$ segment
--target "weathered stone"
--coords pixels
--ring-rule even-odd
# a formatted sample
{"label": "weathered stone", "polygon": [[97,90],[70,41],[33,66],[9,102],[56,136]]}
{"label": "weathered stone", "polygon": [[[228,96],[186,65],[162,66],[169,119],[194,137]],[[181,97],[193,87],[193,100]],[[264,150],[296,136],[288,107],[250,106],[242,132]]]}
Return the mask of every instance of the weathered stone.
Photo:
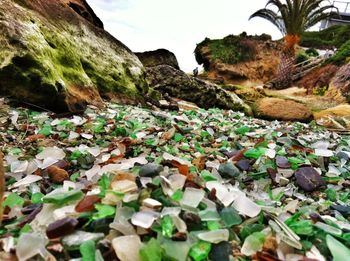
{"label": "weathered stone", "polygon": [[169,94],[171,96],[192,102],[203,108],[219,107],[225,109],[244,110],[246,106],[241,99],[234,94],[226,91],[217,85],[189,76],[184,72],[167,65],[160,65],[158,66],[146,68],[147,79],[151,87],[153,87],[160,92]]}
{"label": "weathered stone", "polygon": [[229,83],[245,85],[245,83],[262,83],[270,81],[274,78],[276,69],[279,63],[279,59],[280,51],[283,46],[281,41],[271,41],[271,37],[267,35],[255,36],[249,36],[245,34],[238,35],[230,35],[222,39],[218,39],[212,40],[207,38],[202,42],[198,44],[195,50],[196,61],[200,64],[202,64],[207,71],[206,77],[211,80],[218,80],[225,84]]}
{"label": "weathered stone", "polygon": [[264,98],[257,101],[253,109],[255,110],[255,115],[262,118],[271,120],[275,120],[296,121],[307,122],[312,119],[312,114],[310,109],[305,105],[301,103],[295,101],[282,99],[278,98]]}
{"label": "weathered stone", "polygon": [[319,88],[323,88],[329,85],[339,68],[340,67],[332,64],[327,64],[327,65],[320,67],[317,68],[309,72],[299,80],[296,84],[296,86],[304,87],[304,88],[309,90],[311,93],[315,91]]}
{"label": "weathered stone", "polygon": [[104,27],[103,22],[97,16],[92,9],[88,4],[86,0],[63,0],[63,2],[69,6],[71,8],[78,14],[91,23],[98,27],[103,29]]}
{"label": "weathered stone", "polygon": [[349,129],[350,127],[350,105],[346,104],[341,104],[341,105],[314,113],[314,117],[316,121],[318,124],[328,128],[339,129]]}
{"label": "weathered stone", "polygon": [[155,164],[151,163],[145,165],[140,168],[139,175],[142,177],[153,177],[159,175],[159,174],[163,169],[164,168],[160,165]]}
{"label": "weathered stone", "polygon": [[350,62],[348,62],[348,63],[342,66],[337,72],[333,78],[331,82],[328,90],[326,94],[328,96],[338,100],[344,99],[344,101],[350,102]]}
{"label": "weathered stone", "polygon": [[55,222],[50,224],[47,229],[46,234],[49,239],[51,239],[61,237],[72,233],[77,225],[79,223],[77,219],[68,217],[63,219],[55,221]]}
{"label": "weathered stone", "polygon": [[53,165],[49,167],[48,166],[47,171],[49,176],[53,182],[58,183],[62,183],[69,178],[69,175],[67,171],[63,169]]}
{"label": "weathered stone", "polygon": [[160,65],[168,65],[173,67],[176,69],[180,69],[179,66],[177,59],[174,53],[171,52],[165,49],[159,49],[154,51],[140,52],[136,52],[135,54],[140,60],[145,67],[152,67]]}
{"label": "weathered stone", "polygon": [[286,157],[282,156],[277,156],[276,159],[276,164],[279,168],[286,169],[290,168],[291,166],[291,165]]}
{"label": "weathered stone", "polygon": [[245,171],[249,170],[249,169],[251,166],[251,160],[245,159],[239,161],[235,164],[240,170]]}
{"label": "weathered stone", "polygon": [[30,0],[15,1],[11,0],[2,0],[0,7],[0,93],[55,111],[77,111],[85,108],[86,104],[102,105],[102,98],[108,98],[127,103],[137,103],[143,100],[143,95],[147,88],[142,65],[136,56],[123,44],[102,29],[103,25],[88,5],[85,0],[54,0],[50,1]]}
{"label": "weathered stone", "polygon": [[314,191],[323,185],[324,185],[324,181],[322,180],[320,175],[314,168],[310,167],[300,167],[295,173],[296,182],[300,188],[301,187],[305,192],[310,192]]}
{"label": "weathered stone", "polygon": [[239,175],[240,173],[239,169],[230,161],[228,162],[220,165],[218,171],[221,176],[225,178],[233,178]]}

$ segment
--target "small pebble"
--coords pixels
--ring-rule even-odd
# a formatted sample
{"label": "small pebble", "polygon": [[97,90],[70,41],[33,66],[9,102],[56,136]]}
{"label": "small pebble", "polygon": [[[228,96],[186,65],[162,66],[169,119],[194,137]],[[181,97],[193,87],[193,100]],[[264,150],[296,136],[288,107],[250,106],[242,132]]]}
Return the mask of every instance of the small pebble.
{"label": "small pebble", "polygon": [[71,234],[73,231],[74,233],[75,228],[78,224],[79,223],[77,219],[68,217],[63,219],[55,221],[55,222],[50,224],[47,229],[46,232],[47,237],[50,239],[62,237]]}
{"label": "small pebble", "polygon": [[155,164],[151,163],[145,165],[140,168],[139,175],[141,177],[153,177],[159,175],[159,174],[163,169],[164,168],[160,165]]}
{"label": "small pebble", "polygon": [[280,168],[284,169],[288,169],[292,166],[291,165],[286,157],[282,156],[277,156],[276,159],[276,165]]}
{"label": "small pebble", "polygon": [[100,202],[101,200],[101,198],[99,196],[95,195],[90,195],[86,196],[76,205],[75,210],[78,212],[84,212],[93,211],[95,208],[95,204]]}
{"label": "small pebble", "polygon": [[298,169],[295,173],[296,181],[299,187],[301,187],[304,191],[309,192],[315,191],[317,188],[321,187],[324,183],[320,175],[314,168],[310,167],[303,167]]}
{"label": "small pebble", "polygon": [[69,175],[67,171],[63,169],[53,165],[53,166],[48,167],[47,170],[49,176],[54,183],[64,183],[62,182],[69,179]]}
{"label": "small pebble", "polygon": [[238,176],[240,173],[239,169],[231,162],[226,162],[228,163],[222,164],[220,165],[218,171],[220,175],[224,178],[232,178]]}
{"label": "small pebble", "polygon": [[244,159],[239,161],[235,164],[240,170],[245,171],[249,170],[249,169],[251,165],[251,161],[247,159]]}

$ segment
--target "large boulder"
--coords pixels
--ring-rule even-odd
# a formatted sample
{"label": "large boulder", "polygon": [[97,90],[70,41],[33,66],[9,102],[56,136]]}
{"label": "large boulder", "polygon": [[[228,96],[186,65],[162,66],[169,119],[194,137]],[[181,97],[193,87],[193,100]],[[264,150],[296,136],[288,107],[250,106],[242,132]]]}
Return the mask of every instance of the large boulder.
{"label": "large boulder", "polygon": [[131,103],[143,102],[144,93],[147,88],[142,64],[136,56],[124,45],[104,30],[102,23],[84,0],[52,0],[48,1],[36,0],[2,0],[0,7],[0,94],[9,96],[56,111],[74,111],[84,109],[86,104],[100,105],[103,98],[113,99],[120,102]]}
{"label": "large boulder", "polygon": [[328,91],[326,95],[335,99],[341,100],[342,98],[344,101],[350,102],[350,60],[349,62],[341,67],[337,72],[333,78],[330,84]]}
{"label": "large boulder", "polygon": [[206,77],[211,80],[218,80],[223,83],[228,84],[237,84],[244,85],[247,83],[263,83],[271,80],[275,77],[276,69],[279,63],[280,51],[284,44],[280,41],[272,41],[270,36],[266,35],[256,36],[249,36],[244,33],[240,35],[230,35],[222,39],[211,39],[207,38],[196,46],[195,53],[196,59],[199,64],[203,64],[206,71]]}
{"label": "large boulder", "polygon": [[174,53],[171,52],[165,49],[158,49],[158,50],[143,52],[137,52],[135,53],[145,67],[152,67],[160,65],[168,65],[173,67],[176,69],[180,69],[179,66],[177,59]]}
{"label": "large boulder", "polygon": [[312,113],[310,109],[304,104],[291,100],[284,99],[278,98],[264,98],[257,101],[253,109],[256,116],[259,117],[270,120],[298,121],[305,122],[309,122],[312,118]]}
{"label": "large boulder", "polygon": [[147,79],[150,86],[164,94],[169,94],[170,96],[192,102],[203,108],[207,108],[216,107],[225,109],[240,110],[246,109],[246,106],[238,96],[223,89],[219,86],[188,75],[182,71],[176,69],[168,65],[160,65],[158,66],[146,68]]}

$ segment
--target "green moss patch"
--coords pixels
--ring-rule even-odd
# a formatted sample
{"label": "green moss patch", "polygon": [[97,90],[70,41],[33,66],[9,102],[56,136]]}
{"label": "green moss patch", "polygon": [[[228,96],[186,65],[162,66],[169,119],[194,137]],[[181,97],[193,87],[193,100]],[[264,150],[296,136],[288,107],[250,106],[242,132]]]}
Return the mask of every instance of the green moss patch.
{"label": "green moss patch", "polygon": [[252,60],[255,56],[257,52],[257,48],[255,40],[271,39],[268,35],[258,36],[248,36],[244,33],[240,35],[230,35],[222,39],[218,39],[212,40],[207,38],[196,46],[195,53],[196,60],[199,64],[203,64],[205,69],[208,70],[209,65],[205,58],[203,57],[202,52],[202,47],[208,47],[211,55],[213,59],[218,60],[224,63],[229,64],[236,64],[240,62]]}
{"label": "green moss patch", "polygon": [[[4,25],[0,37],[0,91],[3,95],[7,95],[18,99],[22,99],[34,104],[56,111],[74,110],[75,107],[89,103],[97,105],[102,103],[101,97],[112,98],[127,103],[143,102],[143,94],[148,91],[141,62],[124,45],[107,33],[83,22],[69,12],[74,12],[69,8],[63,8],[59,18],[51,14],[52,8],[56,3],[49,2],[39,8],[40,12],[34,8],[13,4],[13,6],[0,6],[0,25]],[[14,12],[2,12],[11,7]],[[44,17],[41,12],[49,16],[51,18]]]}

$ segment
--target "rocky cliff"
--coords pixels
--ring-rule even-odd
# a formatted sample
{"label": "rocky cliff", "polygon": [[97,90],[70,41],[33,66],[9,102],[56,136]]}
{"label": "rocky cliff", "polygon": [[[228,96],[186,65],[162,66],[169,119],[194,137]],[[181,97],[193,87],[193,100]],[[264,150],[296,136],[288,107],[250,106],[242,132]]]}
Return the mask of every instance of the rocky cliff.
{"label": "rocky cliff", "polygon": [[231,35],[221,39],[212,40],[207,38],[202,42],[197,45],[195,52],[197,62],[203,65],[206,70],[209,79],[218,81],[224,83],[245,84],[247,81],[251,82],[262,83],[273,79],[279,60],[279,55],[282,44],[278,41],[272,41],[270,35],[253,36],[249,36],[244,33],[238,36]]}
{"label": "rocky cliff", "polygon": [[0,94],[10,96],[22,100],[56,111],[73,111],[83,109],[86,104],[100,105],[103,97],[126,103],[137,103],[143,101],[143,95],[148,88],[144,76],[143,66],[137,57],[124,45],[104,30],[102,22],[94,13],[85,0],[52,0],[48,1],[36,0],[2,0],[0,7]]}

